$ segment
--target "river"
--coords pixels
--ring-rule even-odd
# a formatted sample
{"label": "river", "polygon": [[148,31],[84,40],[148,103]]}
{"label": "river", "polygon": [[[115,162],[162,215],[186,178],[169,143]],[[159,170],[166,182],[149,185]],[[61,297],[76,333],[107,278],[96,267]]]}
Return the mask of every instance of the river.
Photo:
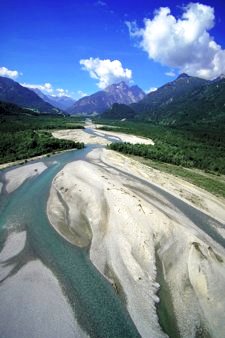
{"label": "river", "polygon": [[[86,155],[93,147],[89,146],[82,150],[72,151],[46,158],[42,161],[49,167],[41,175],[28,180],[14,192],[8,194],[3,190],[1,195],[0,242],[0,252],[10,233],[15,232],[26,231],[27,237],[25,257],[20,253],[16,256],[4,262],[4,266],[10,264],[15,265],[14,269],[1,283],[5,283],[25,265],[31,260],[38,259],[53,272],[59,281],[64,294],[68,300],[75,316],[81,326],[93,337],[140,337],[124,306],[109,283],[103,278],[90,262],[87,250],[77,248],[66,241],[50,226],[46,213],[46,205],[52,180],[57,173],[69,162],[80,159],[84,159]],[[0,336],[6,338],[12,337],[11,332],[18,333],[14,338],[21,337],[20,332],[24,332],[19,326],[27,327],[27,317],[20,322],[12,321],[13,316],[11,312],[7,321],[3,322],[5,308],[5,304],[0,302]],[[38,332],[29,332],[29,327],[25,337],[55,337],[55,331],[44,330],[40,327]],[[39,308],[34,312],[35,316],[30,316],[29,321],[37,321],[36,314],[43,309]],[[51,323],[52,313],[46,313],[47,319]],[[18,303],[18,309],[13,308],[15,312],[23,311]],[[2,181],[6,171],[1,172]],[[35,308],[36,304],[30,304],[31,308]],[[62,320],[60,326],[65,325]],[[60,331],[64,332],[61,326]],[[7,299],[7,293],[4,298]]]}
{"label": "river", "polygon": [[[88,336],[97,338],[110,337],[114,338],[141,337],[138,332],[127,310],[125,305],[109,282],[99,273],[90,260],[87,248],[83,249],[74,246],[60,236],[49,223],[46,212],[46,207],[52,180],[61,169],[68,163],[78,160],[86,160],[87,153],[100,146],[96,145],[90,145],[82,150],[71,151],[41,159],[48,168],[40,174],[27,180],[17,189],[7,194],[5,187],[5,174],[13,168],[1,171],[0,180],[3,184],[2,191],[0,195],[0,308],[0,337],[9,338],[30,337],[47,338],[64,337],[84,337]],[[223,226],[219,222],[179,199],[150,183],[108,165],[107,168],[117,171],[120,175],[126,179],[126,183],[133,192],[158,205],[156,197],[151,198],[151,191],[169,201],[175,208],[223,247],[225,247],[225,240],[214,229],[211,223]],[[179,334],[176,329],[176,321],[170,313],[171,320],[165,319],[165,313],[169,312],[161,301],[158,311],[162,326],[167,333],[178,337]],[[6,259],[1,259],[1,254],[14,233],[17,238],[21,234],[26,234],[25,243],[19,252],[9,246],[9,252]],[[38,262],[49,270],[44,273],[50,277],[45,277],[31,269],[24,273],[26,267]],[[59,284],[56,295],[48,296],[52,284],[56,290],[56,279]],[[158,274],[158,280],[162,285],[167,283]],[[58,305],[59,292],[61,299]],[[27,289],[22,285],[28,285]],[[161,289],[161,295],[165,290]],[[65,311],[65,317],[61,312]],[[30,284],[26,284],[28,279]],[[39,296],[34,296],[35,292]],[[68,316],[72,312],[72,317]]]}

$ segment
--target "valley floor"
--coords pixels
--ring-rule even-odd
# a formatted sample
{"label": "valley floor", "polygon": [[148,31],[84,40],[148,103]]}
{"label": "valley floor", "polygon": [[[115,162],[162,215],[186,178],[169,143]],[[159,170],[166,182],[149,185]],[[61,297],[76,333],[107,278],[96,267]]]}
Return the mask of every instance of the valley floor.
{"label": "valley floor", "polygon": [[[64,138],[86,143],[88,146],[76,156],[72,155],[69,163],[57,170],[57,159],[50,160],[55,170],[48,199],[46,195],[48,218],[52,226],[47,225],[43,236],[35,250],[42,251],[41,244],[52,227],[61,235],[54,239],[58,241],[53,247],[58,250],[59,243],[62,249],[59,258],[66,249],[65,240],[61,245],[58,238],[65,239],[72,250],[76,249],[70,243],[89,251],[90,260],[101,274],[109,281],[126,307],[140,335],[145,338],[170,337],[178,337],[189,338],[198,336],[224,338],[225,304],[223,294],[225,287],[225,200],[210,193],[180,178],[145,164],[104,147],[108,143],[118,141],[153,144],[152,140],[110,131],[106,132],[88,128],[84,130],[62,130],[53,132],[54,137]],[[23,248],[29,248],[25,232],[12,232],[8,236],[0,255],[0,276],[3,281],[1,298],[3,318],[13,318],[22,305],[21,315],[34,306],[34,312],[28,313],[30,320],[38,325],[34,317],[44,318],[35,313],[44,308],[47,314],[53,312],[55,326],[42,325],[34,329],[42,336],[54,336],[55,327],[66,336],[86,337],[86,331],[73,317],[67,299],[63,297],[57,280],[39,259],[33,260],[30,252],[29,263],[12,272],[14,255],[21,264],[26,256]],[[35,194],[38,188],[42,197],[45,184],[44,177],[48,178],[48,164],[44,160],[9,170],[2,175],[3,179],[0,189],[4,197],[17,192],[21,186],[31,177],[30,186]],[[43,295],[50,299],[50,304],[43,304],[41,293],[32,274],[45,283]],[[7,332],[7,337],[11,337],[17,328],[18,319],[9,327],[2,325],[2,332]],[[27,324],[19,328],[24,336],[30,333],[31,327]],[[23,295],[25,286],[29,291],[29,305]],[[43,185],[32,186],[39,178]],[[11,294],[19,298],[15,306]],[[59,304],[58,311],[53,310],[54,304]],[[37,228],[30,226],[29,234]],[[24,189],[24,198],[30,198]],[[59,326],[60,321],[66,321],[65,325]],[[52,243],[54,232],[48,240]],[[21,206],[15,209],[14,212],[21,210]],[[71,260],[67,271],[71,270]],[[22,201],[22,205],[26,208],[26,203]],[[45,214],[46,204],[43,200]],[[37,242],[36,236],[32,244]],[[44,249],[52,247],[48,244]],[[37,210],[33,204],[32,210]],[[8,312],[4,312],[7,305]],[[34,214],[37,219],[39,214]]]}
{"label": "valley floor", "polygon": [[154,145],[154,143],[151,139],[142,137],[118,132],[105,131],[89,128],[82,130],[77,129],[71,130],[58,130],[51,133],[56,138],[67,140],[71,140],[75,142],[82,142],[86,144],[93,144],[106,145],[116,141],[121,142],[128,142],[132,144],[136,144],[137,143],[149,145]]}
{"label": "valley floor", "polygon": [[[59,233],[70,242],[81,247],[90,247],[90,258],[99,271],[110,281],[126,305],[131,317],[142,337],[165,337],[166,333],[172,337],[194,337],[199,334],[205,337],[224,337],[225,302],[222,296],[225,285],[225,220],[224,199],[215,196],[181,179],[146,166],[134,160],[99,146],[89,152],[86,159],[69,163],[58,173],[53,181],[47,208],[50,222]],[[78,136],[80,141],[103,144],[99,132],[69,131],[54,132],[55,137],[74,139]],[[122,137],[111,132],[107,137]],[[83,134],[75,135],[74,132],[84,133],[84,139],[80,138]]]}

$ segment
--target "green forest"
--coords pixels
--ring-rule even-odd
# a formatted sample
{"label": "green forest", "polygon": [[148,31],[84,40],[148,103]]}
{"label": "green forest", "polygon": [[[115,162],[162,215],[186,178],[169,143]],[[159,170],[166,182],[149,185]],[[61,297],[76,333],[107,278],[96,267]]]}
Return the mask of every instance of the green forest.
{"label": "green forest", "polygon": [[16,114],[4,114],[3,109],[0,118],[0,163],[5,163],[37,156],[44,154],[53,153],[58,151],[77,148],[79,149],[84,147],[83,143],[59,139],[54,138],[48,130],[58,129],[83,128],[83,122],[78,118],[63,117],[58,116],[42,115]]}
{"label": "green forest", "polygon": [[112,128],[103,126],[101,129],[114,130],[115,132],[115,127],[118,127],[118,131],[151,138],[155,142],[155,146],[138,144],[134,145],[127,143],[114,143],[110,145],[110,149],[116,150],[125,154],[130,154],[143,157],[143,158],[155,160],[161,162],[168,163],[189,168],[196,168],[205,170],[207,172],[212,172],[216,174],[225,174],[225,135],[224,130],[220,127],[216,129],[202,129],[196,128],[179,129],[171,127],[158,125],[147,122],[123,122],[107,121],[107,124],[111,124]]}

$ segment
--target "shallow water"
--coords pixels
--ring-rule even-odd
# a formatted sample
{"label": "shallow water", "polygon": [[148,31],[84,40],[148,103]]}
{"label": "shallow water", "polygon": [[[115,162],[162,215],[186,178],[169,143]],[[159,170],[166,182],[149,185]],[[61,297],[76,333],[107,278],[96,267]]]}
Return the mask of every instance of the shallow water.
{"label": "shallow water", "polygon": [[[74,160],[84,159],[86,154],[92,149],[92,145],[82,150],[68,152],[43,159],[43,162],[49,167],[41,175],[27,180],[24,184],[11,194],[7,194],[3,189],[0,200],[0,251],[4,247],[4,243],[9,233],[13,231],[18,232],[24,230],[27,232],[27,244],[26,257],[21,261],[21,254],[14,258],[14,262],[16,266],[11,274],[2,282],[7,284],[7,280],[19,271],[29,260],[38,259],[53,272],[59,281],[63,291],[67,298],[74,312],[75,317],[82,328],[92,337],[140,337],[125,307],[116,294],[113,288],[109,284],[98,272],[89,260],[88,252],[72,245],[63,239],[52,227],[49,223],[46,213],[46,209],[47,201],[52,180],[57,173],[68,163]],[[19,323],[10,322],[10,317],[7,323],[0,323],[0,327],[1,337],[10,338],[6,334],[6,325],[23,325],[23,322]],[[1,312],[4,311],[4,304],[0,304],[0,319],[1,317]],[[48,337],[54,337],[54,332],[48,332]],[[5,175],[2,171],[0,179]],[[49,320],[51,320],[51,314],[49,314]]]}
{"label": "shallow water", "polygon": [[[30,261],[38,259],[54,273],[60,283],[63,293],[70,303],[75,317],[82,329],[91,337],[110,337],[117,338],[136,337],[140,336],[127,311],[124,304],[120,299],[110,284],[100,275],[91,262],[88,255],[88,250],[78,248],[62,238],[49,223],[46,213],[46,206],[52,181],[56,174],[68,163],[75,160],[87,160],[86,156],[92,149],[102,146],[96,145],[91,145],[82,150],[65,152],[42,160],[49,168],[40,175],[29,179],[11,194],[7,194],[3,186],[0,196],[0,253],[10,232],[26,231],[27,235],[26,248],[23,252],[7,262],[6,265],[15,264],[14,268],[2,283],[5,283]],[[168,202],[173,208],[215,240],[215,241],[225,248],[225,239],[214,229],[213,224],[219,227],[224,226],[200,211],[153,184],[110,165],[104,163],[106,169],[114,169],[127,186],[135,193],[159,208],[166,210],[162,204],[163,200]],[[161,286],[159,294],[161,299],[158,309],[159,320],[164,330],[172,337],[179,337],[179,333],[176,327],[176,319],[172,311],[168,316],[169,307],[165,302],[171,301],[167,286],[163,278],[163,274],[159,272],[158,276]],[[9,321],[1,323],[1,315],[4,311],[4,304],[0,303],[0,337],[12,338],[6,334],[7,325],[24,325],[23,321],[15,324]],[[0,181],[4,183],[4,173],[8,170],[3,170],[0,174]],[[54,331],[48,331],[48,337],[55,337]],[[51,320],[51,313],[49,313],[49,320]]]}

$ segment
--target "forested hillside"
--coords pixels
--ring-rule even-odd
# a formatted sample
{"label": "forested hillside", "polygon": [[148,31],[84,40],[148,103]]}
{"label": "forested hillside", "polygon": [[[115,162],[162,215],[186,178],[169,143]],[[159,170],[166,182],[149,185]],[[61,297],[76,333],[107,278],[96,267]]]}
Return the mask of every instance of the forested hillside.
{"label": "forested hillside", "polygon": [[4,103],[0,102],[0,163],[4,163],[24,159],[35,156],[53,152],[61,150],[84,147],[84,143],[55,139],[48,130],[54,129],[83,128],[81,120],[74,118],[65,117],[59,116],[43,115],[32,113],[28,110],[23,109],[13,104]]}
{"label": "forested hillside", "polygon": [[[155,144],[154,146],[148,145],[133,145],[125,143],[114,143],[110,145],[110,148],[124,153],[136,155],[156,160],[162,162],[170,163],[190,168],[197,168],[222,174],[225,174],[225,126],[222,125],[216,129],[217,128],[198,128],[192,129],[178,128],[159,125],[148,122],[127,122],[109,121],[108,124],[119,127],[118,131],[134,134],[150,138],[154,140]],[[106,130],[110,130],[109,126]]]}

